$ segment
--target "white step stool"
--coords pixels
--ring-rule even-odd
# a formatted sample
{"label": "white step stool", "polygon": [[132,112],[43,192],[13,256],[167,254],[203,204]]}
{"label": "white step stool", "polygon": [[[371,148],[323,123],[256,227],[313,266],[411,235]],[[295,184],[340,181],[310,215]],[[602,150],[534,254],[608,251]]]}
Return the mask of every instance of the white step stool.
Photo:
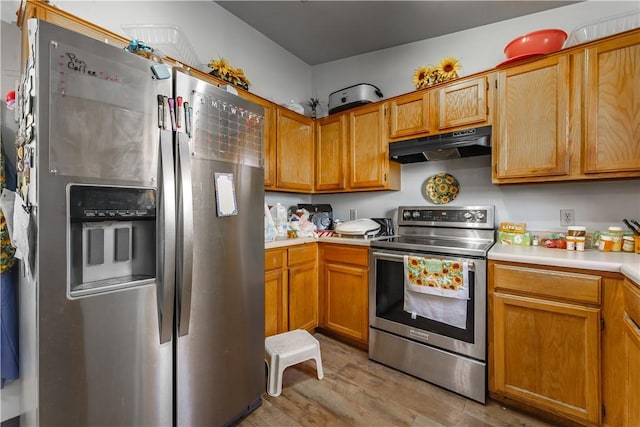
{"label": "white step stool", "polygon": [[265,359],[269,367],[268,384],[267,391],[270,396],[279,396],[281,393],[283,371],[288,367],[310,359],[315,359],[318,380],[323,378],[323,373],[319,342],[308,331],[299,329],[279,334],[265,338]]}

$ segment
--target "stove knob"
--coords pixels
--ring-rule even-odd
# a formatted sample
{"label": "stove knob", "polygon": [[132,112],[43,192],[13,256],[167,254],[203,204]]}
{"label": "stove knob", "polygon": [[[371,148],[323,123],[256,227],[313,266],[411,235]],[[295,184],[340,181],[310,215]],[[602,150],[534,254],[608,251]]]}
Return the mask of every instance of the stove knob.
{"label": "stove knob", "polygon": [[482,212],[477,212],[475,216],[476,216],[476,220],[481,220],[485,218],[485,214]]}
{"label": "stove knob", "polygon": [[416,210],[415,209],[412,213],[412,215],[413,219],[418,220],[419,220],[420,216],[420,211]]}
{"label": "stove knob", "polygon": [[407,220],[411,218],[411,211],[405,210],[402,215],[403,219]]}
{"label": "stove knob", "polygon": [[467,219],[467,220],[472,218],[472,214],[470,212],[466,212],[465,214],[464,212],[464,218]]}

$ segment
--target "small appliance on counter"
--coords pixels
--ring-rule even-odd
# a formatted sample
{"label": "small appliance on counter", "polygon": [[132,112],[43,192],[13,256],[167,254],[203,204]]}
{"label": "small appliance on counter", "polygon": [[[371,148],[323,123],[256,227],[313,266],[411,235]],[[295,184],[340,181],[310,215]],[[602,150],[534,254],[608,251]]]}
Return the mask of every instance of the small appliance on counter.
{"label": "small appliance on counter", "polygon": [[335,113],[369,103],[379,101],[383,96],[381,90],[372,84],[362,83],[347,87],[331,93],[329,96],[329,114]]}
{"label": "small appliance on counter", "polygon": [[317,230],[329,230],[333,228],[333,213],[331,205],[327,204],[297,204],[298,209],[303,209],[307,210],[311,214],[309,219],[317,228]]}
{"label": "small appliance on counter", "polygon": [[393,236],[393,223],[391,218],[362,218],[343,222],[335,227],[335,233],[343,237],[368,238],[382,236]]}
{"label": "small appliance on counter", "polygon": [[338,235],[366,237],[376,235],[379,231],[381,227],[379,223],[367,218],[346,221],[336,226],[335,231]]}

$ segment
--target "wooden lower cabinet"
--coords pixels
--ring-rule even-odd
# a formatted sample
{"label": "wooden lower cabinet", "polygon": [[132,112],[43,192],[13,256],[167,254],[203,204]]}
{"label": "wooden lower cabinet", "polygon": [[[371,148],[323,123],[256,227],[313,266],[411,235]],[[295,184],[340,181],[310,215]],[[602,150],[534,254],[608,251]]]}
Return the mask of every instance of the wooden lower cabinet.
{"label": "wooden lower cabinet", "polygon": [[518,265],[506,265],[490,262],[489,341],[489,354],[490,392],[492,396],[523,404],[526,408],[535,408],[561,419],[566,419],[585,425],[598,425],[601,421],[601,384],[600,380],[601,350],[601,276],[534,268]]}
{"label": "wooden lower cabinet", "polygon": [[624,420],[624,425],[630,427],[640,426],[640,400],[638,399],[640,391],[640,285],[635,284],[627,279],[624,284],[624,299],[625,303],[624,316],[625,344],[625,355],[624,368],[626,392],[623,400],[625,409]]}
{"label": "wooden lower cabinet", "polygon": [[318,325],[318,281],[317,258],[317,244],[306,244],[304,245],[293,246],[288,249],[288,281],[289,289],[288,296],[289,318],[288,324],[289,330],[300,329],[314,330]]}
{"label": "wooden lower cabinet", "polygon": [[320,324],[322,328],[363,348],[368,346],[368,256],[369,252],[367,247],[322,243],[319,246],[320,272],[320,303],[321,309]]}
{"label": "wooden lower cabinet", "polygon": [[265,337],[295,329],[304,329],[312,331],[318,326],[318,293],[317,244],[306,244],[287,247],[270,249],[265,251]]}
{"label": "wooden lower cabinet", "polygon": [[288,331],[288,308],[287,263],[287,248],[277,248],[265,250],[265,337]]}

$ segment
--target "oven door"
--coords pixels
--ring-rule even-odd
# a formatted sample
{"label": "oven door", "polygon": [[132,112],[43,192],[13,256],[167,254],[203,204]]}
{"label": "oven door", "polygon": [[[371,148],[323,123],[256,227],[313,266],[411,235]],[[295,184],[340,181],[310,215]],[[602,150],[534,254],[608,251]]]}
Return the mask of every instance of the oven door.
{"label": "oven door", "polygon": [[[482,361],[486,361],[486,259],[447,256],[442,254],[412,252],[397,250],[370,248],[369,318],[370,327],[448,351],[467,356]],[[404,255],[456,261],[468,263],[469,298],[466,305],[466,325],[463,329],[450,324],[404,311]]]}

